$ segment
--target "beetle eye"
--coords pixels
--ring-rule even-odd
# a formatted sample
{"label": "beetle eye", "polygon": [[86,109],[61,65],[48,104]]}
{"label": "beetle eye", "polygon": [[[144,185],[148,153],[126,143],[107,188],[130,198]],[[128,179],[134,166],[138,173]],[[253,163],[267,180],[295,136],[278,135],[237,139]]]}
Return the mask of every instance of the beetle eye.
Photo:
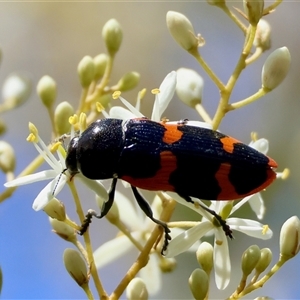
{"label": "beetle eye", "polygon": [[[72,175],[78,173],[77,162],[76,154],[77,150],[78,141],[79,137],[74,137],[70,142],[68,148],[66,160],[66,167]],[[64,169],[63,173],[65,171]]]}

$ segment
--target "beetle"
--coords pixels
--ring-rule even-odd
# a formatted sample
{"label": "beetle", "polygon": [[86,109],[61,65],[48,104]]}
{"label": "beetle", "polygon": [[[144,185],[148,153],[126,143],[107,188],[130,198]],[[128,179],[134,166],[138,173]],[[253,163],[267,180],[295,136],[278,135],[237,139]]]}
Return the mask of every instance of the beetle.
{"label": "beetle", "polygon": [[[265,189],[277,177],[274,169],[278,164],[269,157],[231,137],[214,130],[190,125],[189,121],[185,120],[176,122],[157,122],[144,118],[138,118],[125,120],[109,118],[98,120],[93,123],[79,136],[73,138],[69,144],[66,159],[66,167],[72,177],[80,172],[87,178],[94,180],[112,179],[108,202],[104,203],[100,216],[93,212],[87,215],[81,229],[81,234],[85,233],[93,215],[100,218],[105,216],[113,204],[117,180],[121,179],[127,181],[131,186],[134,195],[140,207],[150,219],[164,228],[165,234],[165,240],[162,251],[166,250],[170,238],[168,224],[154,218],[150,206],[136,188],[154,191],[168,191],[175,192],[187,201],[193,203],[192,197],[207,200],[233,200],[242,198]],[[216,217],[227,234],[232,237],[230,228],[222,218],[213,211],[203,206],[208,211]]]}

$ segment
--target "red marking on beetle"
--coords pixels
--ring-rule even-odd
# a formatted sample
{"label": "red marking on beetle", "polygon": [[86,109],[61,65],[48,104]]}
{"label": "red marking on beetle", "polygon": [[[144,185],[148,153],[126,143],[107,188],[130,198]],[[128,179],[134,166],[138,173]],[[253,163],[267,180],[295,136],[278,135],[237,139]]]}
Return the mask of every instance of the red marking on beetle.
{"label": "red marking on beetle", "polygon": [[234,145],[237,143],[239,143],[239,141],[233,138],[227,136],[222,138],[221,137],[220,141],[223,145],[223,149],[227,152],[229,153],[233,153],[234,151]]}
{"label": "red marking on beetle", "polygon": [[160,154],[160,159],[161,165],[160,169],[156,172],[155,176],[148,178],[134,178],[130,176],[122,176],[121,179],[127,181],[132,185],[139,188],[147,190],[158,191],[158,190],[163,191],[175,191],[174,186],[169,183],[169,177],[172,172],[176,170],[177,166],[177,159],[175,155],[170,151],[162,151]]}
{"label": "red marking on beetle", "polygon": [[215,177],[216,178],[221,189],[221,191],[218,196],[216,200],[225,200],[230,199],[228,200],[237,199],[241,197],[241,196],[237,194],[237,193],[234,186],[230,183],[229,179],[228,179],[231,167],[231,165],[227,163],[222,163],[220,166],[219,170],[216,172]]}
{"label": "red marking on beetle", "polygon": [[162,139],[164,143],[171,144],[180,140],[183,134],[183,132],[182,132],[177,129],[178,127],[178,125],[176,124],[166,124],[162,122],[161,123],[164,127],[166,130]]}
{"label": "red marking on beetle", "polygon": [[279,165],[275,162],[276,161],[271,158],[267,156],[269,160],[268,165],[273,168],[277,168],[278,166]]}
{"label": "red marking on beetle", "polygon": [[222,163],[219,169],[215,175],[216,178],[221,189],[221,191],[217,198],[217,200],[231,200],[243,198],[261,191],[270,185],[276,178],[276,173],[270,168],[271,169],[266,169],[267,176],[267,180],[261,184],[261,185],[245,194],[238,194],[235,189],[235,187],[231,184],[229,180],[228,181],[231,165],[227,163]]}

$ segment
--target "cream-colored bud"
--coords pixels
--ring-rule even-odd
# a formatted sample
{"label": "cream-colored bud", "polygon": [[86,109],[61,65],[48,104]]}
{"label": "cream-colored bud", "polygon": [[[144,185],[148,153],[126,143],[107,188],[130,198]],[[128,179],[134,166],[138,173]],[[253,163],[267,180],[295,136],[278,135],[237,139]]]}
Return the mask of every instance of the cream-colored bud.
{"label": "cream-colored bud", "polygon": [[265,270],[269,265],[272,259],[272,253],[270,249],[268,248],[265,248],[261,249],[261,254],[260,259],[255,268],[256,272],[260,274],[265,271]]}
{"label": "cream-colored bud", "polygon": [[4,173],[13,172],[15,168],[15,155],[14,150],[11,145],[4,141],[0,141],[0,168]]}
{"label": "cream-colored bud", "polygon": [[180,13],[172,11],[168,11],[166,18],[167,26],[172,36],[178,44],[188,51],[198,48],[198,45],[199,41],[195,33],[192,25],[188,18],[184,15]]}
{"label": "cream-colored bud", "polygon": [[283,225],[281,229],[280,236],[280,254],[283,259],[287,260],[293,257],[298,254],[300,247],[300,221],[298,217],[296,216],[292,216],[294,217],[289,218]]}
{"label": "cream-colored bud", "polygon": [[73,243],[77,241],[77,234],[75,229],[65,223],[61,221],[56,220],[49,217],[49,220],[54,232],[63,239],[65,240]]}
{"label": "cream-colored bud", "polygon": [[223,220],[226,220],[228,218],[232,211],[233,206],[233,202],[235,201],[228,201],[223,207],[219,214],[221,216]]}
{"label": "cream-colored bud", "polygon": [[32,86],[31,82],[27,76],[23,74],[15,73],[10,75],[5,79],[5,80],[2,87],[2,96],[6,105],[8,109],[11,109],[22,104],[28,99],[31,92]]}
{"label": "cream-colored bud", "polygon": [[109,19],[111,20],[107,21],[103,28],[102,32],[102,36],[106,44],[107,49],[109,54],[112,56],[116,55],[115,54],[119,49],[122,41],[123,35],[122,29],[120,25],[116,19]]}
{"label": "cream-colored bud", "polygon": [[54,115],[54,119],[56,131],[58,135],[62,135],[66,133],[70,132],[71,128],[71,123],[70,125],[69,119],[74,113],[74,109],[70,103],[66,101],[59,103],[55,110]]}
{"label": "cream-colored bud", "polygon": [[98,80],[104,75],[108,60],[108,58],[107,54],[102,53],[94,57],[95,71],[95,80]]}
{"label": "cream-colored bud", "polygon": [[117,86],[117,90],[121,91],[123,91],[121,92],[130,90],[134,88],[138,85],[140,78],[140,74],[136,72],[129,72],[126,74],[118,81]]}
{"label": "cream-colored bud", "polygon": [[248,276],[253,270],[256,266],[260,259],[261,255],[261,253],[259,248],[257,245],[253,245],[246,249],[242,256],[242,261],[241,266],[243,273],[244,276]]}
{"label": "cream-colored bud", "polygon": [[48,216],[59,221],[64,221],[66,218],[65,206],[64,205],[62,202],[55,198],[54,198],[48,202],[48,203],[43,209]]}
{"label": "cream-colored bud", "polygon": [[56,83],[53,78],[47,75],[44,75],[39,81],[37,85],[37,93],[45,106],[50,109],[53,105],[55,101],[57,93],[57,88]]}
{"label": "cream-colored bud", "polygon": [[83,286],[83,285],[88,283],[89,279],[86,263],[78,251],[75,250],[70,248],[66,248],[64,252],[63,257],[64,264],[66,269],[72,278],[76,281],[79,286]]}
{"label": "cream-colored bud", "polygon": [[243,0],[244,10],[248,18],[250,24],[255,26],[258,23],[261,18],[263,14],[264,4],[264,0]]}
{"label": "cream-colored bud", "polygon": [[94,61],[91,56],[84,56],[80,62],[79,62],[77,70],[82,87],[87,88],[95,78],[95,73],[96,69]]}
{"label": "cream-colored bud", "polygon": [[256,32],[254,42],[253,41],[254,46],[259,47],[264,51],[270,49],[271,45],[271,27],[267,21],[263,19],[260,19],[260,20],[258,23]]}
{"label": "cream-colored bud", "polygon": [[225,0],[207,0],[207,3],[214,6],[221,6],[225,4]]}
{"label": "cream-colored bud", "polygon": [[140,278],[133,278],[128,285],[126,291],[126,296],[128,300],[147,300],[148,298],[148,293],[146,285],[142,279]]}
{"label": "cream-colored bud", "polygon": [[0,135],[2,135],[6,132],[7,128],[6,125],[2,119],[0,119]]}
{"label": "cream-colored bud", "polygon": [[102,107],[100,111],[102,111],[104,109],[108,108],[110,103],[111,103],[112,97],[110,94],[106,94],[101,96],[100,96],[96,99],[96,103],[97,102],[102,105]]}
{"label": "cream-colored bud", "polygon": [[202,78],[198,73],[191,69],[183,68],[181,68],[177,70],[177,75],[176,92],[180,100],[184,103],[194,108],[197,104],[201,104],[202,99],[202,95],[204,82]]}
{"label": "cream-colored bud", "polygon": [[205,299],[208,291],[209,286],[209,282],[208,277],[205,271],[199,268],[194,270],[189,278],[189,286],[194,298],[198,300]]}
{"label": "cream-colored bud", "polygon": [[169,273],[173,271],[176,267],[177,266],[177,262],[175,258],[171,258],[161,257],[160,262],[159,260],[159,264],[160,270],[164,273]]}
{"label": "cream-colored bud", "polygon": [[290,53],[287,47],[281,47],[272,52],[268,57],[265,62],[262,71],[262,83],[263,87],[269,90],[272,90],[278,86],[285,78],[288,72],[290,67],[291,59]]}
{"label": "cream-colored bud", "polygon": [[200,265],[205,272],[209,275],[213,267],[213,248],[211,244],[207,242],[202,242],[198,248],[198,249],[196,253],[197,260]]}

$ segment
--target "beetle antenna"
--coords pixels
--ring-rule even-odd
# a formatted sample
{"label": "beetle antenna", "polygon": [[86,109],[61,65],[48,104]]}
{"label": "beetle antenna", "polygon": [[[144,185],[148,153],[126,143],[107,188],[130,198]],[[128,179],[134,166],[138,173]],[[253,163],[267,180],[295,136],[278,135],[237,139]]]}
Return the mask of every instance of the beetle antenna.
{"label": "beetle antenna", "polygon": [[57,181],[52,192],[52,196],[54,196],[55,192],[60,180],[61,180],[62,173],[63,175],[67,170],[67,168],[65,168],[60,174],[60,176],[59,176]]}

